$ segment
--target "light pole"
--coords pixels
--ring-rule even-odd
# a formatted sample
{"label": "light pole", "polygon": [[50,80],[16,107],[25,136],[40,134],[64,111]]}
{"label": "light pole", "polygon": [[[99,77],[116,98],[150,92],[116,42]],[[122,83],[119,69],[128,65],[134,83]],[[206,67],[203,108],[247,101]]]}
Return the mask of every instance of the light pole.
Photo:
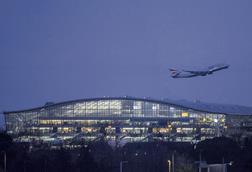
{"label": "light pole", "polygon": [[120,161],[120,172],[123,172],[123,163],[128,163],[128,161]]}
{"label": "light pole", "polygon": [[1,151],[1,154],[4,153],[4,172],[6,172],[6,151]]}
{"label": "light pole", "polygon": [[227,172],[227,167],[228,165],[231,166],[233,165],[233,161],[232,161],[228,163],[224,163],[223,161],[223,172]]}
{"label": "light pole", "polygon": [[174,172],[175,167],[175,163],[174,156],[175,151],[173,151],[172,156],[172,172]]}
{"label": "light pole", "polygon": [[171,172],[171,160],[167,160],[168,164],[168,172]]}

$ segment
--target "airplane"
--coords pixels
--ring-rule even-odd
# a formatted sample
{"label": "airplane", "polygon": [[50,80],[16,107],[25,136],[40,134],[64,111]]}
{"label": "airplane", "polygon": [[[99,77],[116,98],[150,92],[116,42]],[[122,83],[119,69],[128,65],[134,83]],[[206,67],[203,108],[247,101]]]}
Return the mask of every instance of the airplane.
{"label": "airplane", "polygon": [[213,74],[214,72],[229,68],[229,65],[225,64],[217,64],[215,65],[210,66],[205,70],[184,70],[170,69],[171,77],[174,78],[188,78],[200,76],[204,76]]}

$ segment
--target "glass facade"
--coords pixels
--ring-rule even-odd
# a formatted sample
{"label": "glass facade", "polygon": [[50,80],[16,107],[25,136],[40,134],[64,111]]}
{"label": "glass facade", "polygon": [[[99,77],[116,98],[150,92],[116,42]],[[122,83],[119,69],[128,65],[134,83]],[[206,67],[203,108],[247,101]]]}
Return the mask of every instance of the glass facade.
{"label": "glass facade", "polygon": [[[17,140],[27,139],[44,140],[51,140],[60,139],[66,142],[70,140],[87,140],[92,141],[101,137],[106,140],[148,141],[152,140],[177,141],[192,141],[219,136],[226,134],[229,128],[239,127],[243,125],[226,115],[195,110],[168,103],[164,101],[159,101],[146,99],[128,98],[101,98],[97,99],[86,99],[54,104],[33,109],[21,111],[9,112],[4,112],[7,132],[13,136]],[[238,116],[238,121],[242,117]],[[248,119],[251,120],[251,116],[249,116]]]}

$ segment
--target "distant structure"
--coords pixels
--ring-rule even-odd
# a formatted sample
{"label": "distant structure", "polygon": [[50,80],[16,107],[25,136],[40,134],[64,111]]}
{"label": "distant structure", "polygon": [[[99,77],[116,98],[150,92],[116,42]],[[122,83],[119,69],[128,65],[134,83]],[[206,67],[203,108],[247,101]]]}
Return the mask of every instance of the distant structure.
{"label": "distant structure", "polygon": [[104,97],[102,98],[92,98],[55,103],[47,103],[45,106],[24,110],[4,112],[7,133],[11,135],[15,141],[29,142],[38,141],[51,143],[72,144],[80,144],[87,141],[94,141],[102,139],[108,142],[114,142],[118,144],[130,142],[159,140],[162,141],[187,142],[195,142],[209,138],[223,136],[232,137],[236,139],[241,139],[252,135],[252,108],[248,107],[238,106],[196,103],[184,101],[159,100],[129,97]]}

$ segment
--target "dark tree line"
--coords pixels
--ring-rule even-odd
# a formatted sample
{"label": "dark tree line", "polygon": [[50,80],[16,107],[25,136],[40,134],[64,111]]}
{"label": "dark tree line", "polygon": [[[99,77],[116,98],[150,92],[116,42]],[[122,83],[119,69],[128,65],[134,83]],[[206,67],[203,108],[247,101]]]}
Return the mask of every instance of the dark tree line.
{"label": "dark tree line", "polygon": [[0,171],[3,171],[4,165],[4,155],[6,152],[7,162],[7,172],[58,172],[68,172],[118,172],[120,167],[120,162],[123,161],[123,172],[152,172],[156,171],[163,172],[168,172],[168,160],[172,161],[174,157],[175,165],[175,172],[181,172],[185,171],[190,172],[196,172],[197,168],[194,162],[199,160],[199,154],[201,158],[209,163],[220,163],[233,161],[233,165],[229,167],[229,171],[233,172],[237,171],[250,172],[252,171],[252,140],[247,138],[242,145],[230,139],[224,137],[211,139],[203,141],[195,145],[188,143],[154,142],[146,143],[130,143],[121,148],[112,148],[105,142],[101,141],[89,144],[77,149],[68,150],[68,149],[60,148],[56,150],[45,147],[30,149],[29,144],[16,143],[12,141],[11,137],[5,134],[0,134]]}
{"label": "dark tree line", "polygon": [[202,159],[209,163],[223,163],[221,162],[227,163],[232,162],[232,166],[228,166],[228,171],[233,172],[241,171],[244,172],[251,172],[252,170],[252,138],[246,138],[243,143],[239,143],[234,141],[231,139],[224,137],[219,137],[221,138],[217,138],[209,139],[205,140],[196,145],[196,148],[194,152],[194,159],[199,159],[200,154],[202,158]]}

